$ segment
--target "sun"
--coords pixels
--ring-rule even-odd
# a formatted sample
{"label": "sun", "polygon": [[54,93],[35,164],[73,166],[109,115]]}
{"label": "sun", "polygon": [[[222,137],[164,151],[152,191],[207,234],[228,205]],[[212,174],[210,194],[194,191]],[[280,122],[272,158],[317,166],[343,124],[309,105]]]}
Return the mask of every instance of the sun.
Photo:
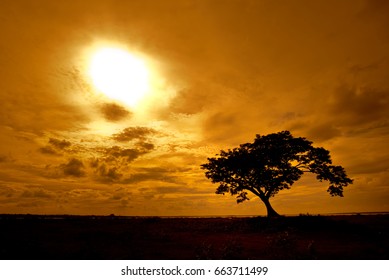
{"label": "sun", "polygon": [[117,48],[99,48],[92,56],[90,61],[89,74],[93,84],[97,90],[101,92],[109,98],[124,103],[129,106],[134,107],[142,100],[150,89],[149,72],[145,62],[140,58],[130,53],[123,49]]}

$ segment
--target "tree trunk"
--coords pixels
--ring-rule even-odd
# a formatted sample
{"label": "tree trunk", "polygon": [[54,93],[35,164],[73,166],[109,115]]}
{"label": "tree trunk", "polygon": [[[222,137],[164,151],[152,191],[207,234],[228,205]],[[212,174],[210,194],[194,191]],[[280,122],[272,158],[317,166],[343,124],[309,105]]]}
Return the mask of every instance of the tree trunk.
{"label": "tree trunk", "polygon": [[267,210],[267,217],[271,218],[272,217],[280,217],[280,216],[272,207],[270,203],[268,198],[261,198],[265,205]]}

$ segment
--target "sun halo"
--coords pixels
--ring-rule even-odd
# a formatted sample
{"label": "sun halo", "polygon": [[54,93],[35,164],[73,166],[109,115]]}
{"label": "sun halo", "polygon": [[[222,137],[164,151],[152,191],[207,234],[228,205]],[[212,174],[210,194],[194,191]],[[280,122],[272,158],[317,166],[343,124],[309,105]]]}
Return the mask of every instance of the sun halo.
{"label": "sun halo", "polygon": [[95,88],[109,98],[123,103],[131,107],[135,107],[145,96],[150,89],[150,74],[145,62],[141,58],[134,55],[121,48],[105,47],[95,51],[91,58],[89,69],[89,75]]}

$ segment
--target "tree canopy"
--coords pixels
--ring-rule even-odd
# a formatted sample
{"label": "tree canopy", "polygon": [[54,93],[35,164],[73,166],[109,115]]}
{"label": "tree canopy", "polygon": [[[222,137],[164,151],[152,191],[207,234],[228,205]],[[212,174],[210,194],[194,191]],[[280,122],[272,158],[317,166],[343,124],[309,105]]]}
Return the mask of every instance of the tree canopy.
{"label": "tree canopy", "polygon": [[354,181],[348,177],[343,167],[341,166],[332,165],[329,151],[320,147],[313,147],[312,142],[302,137],[294,138],[288,130],[262,136],[257,134],[253,143],[245,143],[236,148],[225,151],[223,150],[213,158],[208,158],[208,163],[201,165],[201,168],[206,170],[205,174],[212,182],[219,185],[216,190],[216,194],[222,194],[229,193],[232,195],[236,195],[238,204],[248,199],[248,192],[258,196],[266,206],[269,217],[280,215],[270,205],[269,199],[274,196],[280,191],[284,189],[290,189],[294,182],[301,178],[304,173],[308,172],[316,174],[316,178],[320,181],[329,181],[329,186],[327,190],[331,196],[343,196],[343,188],[352,183]]}

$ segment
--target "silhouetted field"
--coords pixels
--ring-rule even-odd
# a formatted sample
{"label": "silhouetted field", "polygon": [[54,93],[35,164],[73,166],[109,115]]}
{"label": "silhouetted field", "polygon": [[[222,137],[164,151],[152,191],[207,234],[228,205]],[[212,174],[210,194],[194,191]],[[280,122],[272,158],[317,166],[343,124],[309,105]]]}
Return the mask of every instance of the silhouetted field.
{"label": "silhouetted field", "polygon": [[270,220],[264,217],[250,218],[147,218],[75,216],[0,215],[0,259],[102,259],[106,260],[115,259],[389,259],[389,215],[315,216],[284,217]]}

